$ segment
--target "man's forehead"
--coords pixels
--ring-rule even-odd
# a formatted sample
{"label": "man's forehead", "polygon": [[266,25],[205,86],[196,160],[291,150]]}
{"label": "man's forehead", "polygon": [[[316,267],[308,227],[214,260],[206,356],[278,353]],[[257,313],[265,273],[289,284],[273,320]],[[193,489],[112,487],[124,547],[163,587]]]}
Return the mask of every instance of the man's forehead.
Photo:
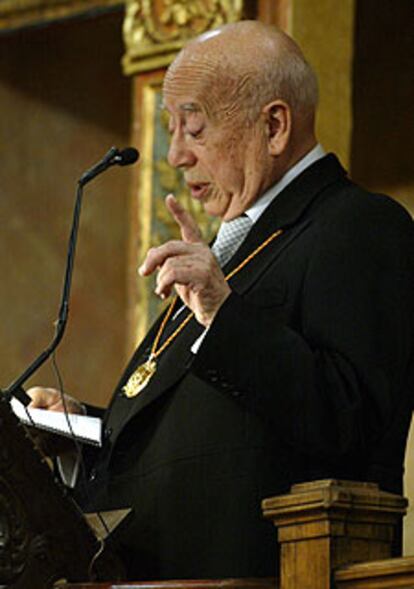
{"label": "man's forehead", "polygon": [[[193,104],[199,107],[211,90],[212,86],[217,83],[218,69],[218,62],[210,56],[199,51],[191,53],[187,50],[184,54],[180,54],[167,70],[164,80],[163,89],[164,101],[168,106],[171,100],[176,106],[179,102],[184,105],[192,105],[188,108],[194,109]],[[186,106],[185,109],[189,110]]]}

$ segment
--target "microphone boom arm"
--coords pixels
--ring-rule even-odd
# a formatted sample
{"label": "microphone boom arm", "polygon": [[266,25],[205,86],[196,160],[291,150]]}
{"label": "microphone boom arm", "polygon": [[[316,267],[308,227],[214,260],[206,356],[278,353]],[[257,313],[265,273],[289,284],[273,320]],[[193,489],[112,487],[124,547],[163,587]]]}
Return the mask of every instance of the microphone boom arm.
{"label": "microphone boom arm", "polygon": [[10,401],[14,395],[25,407],[32,401],[22,386],[49,358],[62,340],[65,330],[69,313],[69,304],[76,248],[84,186],[98,175],[114,164],[127,165],[135,162],[138,158],[138,152],[132,148],[127,148],[121,152],[113,146],[102,159],[94,166],[85,172],[78,181],[77,194],[73,215],[72,226],[68,244],[68,251],[66,269],[58,318],[55,322],[55,334],[50,344],[26,369],[22,374],[5,389],[0,390],[6,401]]}
{"label": "microphone boom arm", "polygon": [[7,401],[9,401],[13,395],[26,406],[31,402],[31,399],[21,386],[47,361],[59,344],[63,337],[66,327],[69,310],[69,302],[77,238],[83,191],[83,186],[78,184],[76,203],[74,209],[71,233],[69,240],[69,245],[66,269],[60,308],[58,318],[55,323],[55,334],[50,344],[26,369],[20,376],[5,389],[1,390]]}

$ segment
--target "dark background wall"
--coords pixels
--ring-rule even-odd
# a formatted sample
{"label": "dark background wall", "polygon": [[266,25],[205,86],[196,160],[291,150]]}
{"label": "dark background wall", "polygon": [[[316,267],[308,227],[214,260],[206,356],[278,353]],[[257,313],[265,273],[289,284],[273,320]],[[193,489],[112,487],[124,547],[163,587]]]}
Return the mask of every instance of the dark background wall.
{"label": "dark background wall", "polygon": [[414,2],[410,0],[361,0],[356,3],[354,59],[353,131],[352,135],[351,168],[354,179],[372,189],[386,192],[398,198],[414,215]]}
{"label": "dark background wall", "polygon": [[[98,160],[111,145],[128,145],[130,118],[130,81],[122,75],[120,64],[123,48],[121,35],[123,14],[119,12],[86,20],[75,20],[0,36],[0,321],[0,387],[6,386],[47,344],[53,333],[53,321],[57,316],[76,182],[81,172]],[[129,171],[118,168],[109,171],[86,190],[75,271],[70,319],[67,334],[58,354],[58,361],[67,390],[84,399],[104,404],[109,396],[125,360],[126,286],[126,264],[128,227],[127,192]],[[56,386],[56,378],[49,364],[30,382]]]}
{"label": "dark background wall", "polygon": [[[354,179],[373,190],[384,192],[398,199],[414,216],[414,2],[410,0],[360,0],[356,3],[354,52],[353,107],[353,125],[351,159],[351,171]],[[411,501],[404,523],[404,554],[414,554],[414,510],[413,506],[414,488],[414,429],[412,425],[406,458],[405,494]]]}

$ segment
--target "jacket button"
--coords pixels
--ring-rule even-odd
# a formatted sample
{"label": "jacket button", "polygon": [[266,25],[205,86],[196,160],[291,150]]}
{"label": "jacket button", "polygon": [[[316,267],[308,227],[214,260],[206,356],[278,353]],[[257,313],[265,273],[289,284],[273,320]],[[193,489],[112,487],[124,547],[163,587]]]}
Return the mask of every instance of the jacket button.
{"label": "jacket button", "polygon": [[104,432],[104,438],[106,439],[110,437],[113,431],[112,427],[105,427]]}
{"label": "jacket button", "polygon": [[242,395],[241,391],[235,390],[231,392],[232,396],[238,398],[236,397],[240,397]]}
{"label": "jacket button", "polygon": [[218,379],[217,371],[214,369],[208,369],[206,372],[207,375],[211,381],[212,382],[216,382],[220,379]]}
{"label": "jacket button", "polygon": [[95,468],[92,468],[89,475],[89,481],[93,482],[96,478],[97,477],[97,473]]}

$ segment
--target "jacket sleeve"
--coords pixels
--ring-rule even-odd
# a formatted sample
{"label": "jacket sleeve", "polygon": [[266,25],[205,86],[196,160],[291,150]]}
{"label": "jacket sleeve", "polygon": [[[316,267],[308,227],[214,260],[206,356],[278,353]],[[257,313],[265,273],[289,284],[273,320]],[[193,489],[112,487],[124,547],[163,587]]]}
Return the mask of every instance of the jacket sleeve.
{"label": "jacket sleeve", "polygon": [[[412,391],[413,287],[413,224],[408,215],[395,203],[384,196],[355,207],[346,204],[313,225],[314,236],[302,280],[300,293],[293,294],[300,299],[300,330],[272,307],[256,306],[245,296],[233,292],[221,307],[193,363],[194,372],[259,415],[279,433],[284,441],[306,452],[321,452],[338,455],[354,451],[381,438],[397,417],[402,405],[410,407]],[[272,268],[277,283],[278,262]],[[289,256],[288,247],[283,255]]]}

